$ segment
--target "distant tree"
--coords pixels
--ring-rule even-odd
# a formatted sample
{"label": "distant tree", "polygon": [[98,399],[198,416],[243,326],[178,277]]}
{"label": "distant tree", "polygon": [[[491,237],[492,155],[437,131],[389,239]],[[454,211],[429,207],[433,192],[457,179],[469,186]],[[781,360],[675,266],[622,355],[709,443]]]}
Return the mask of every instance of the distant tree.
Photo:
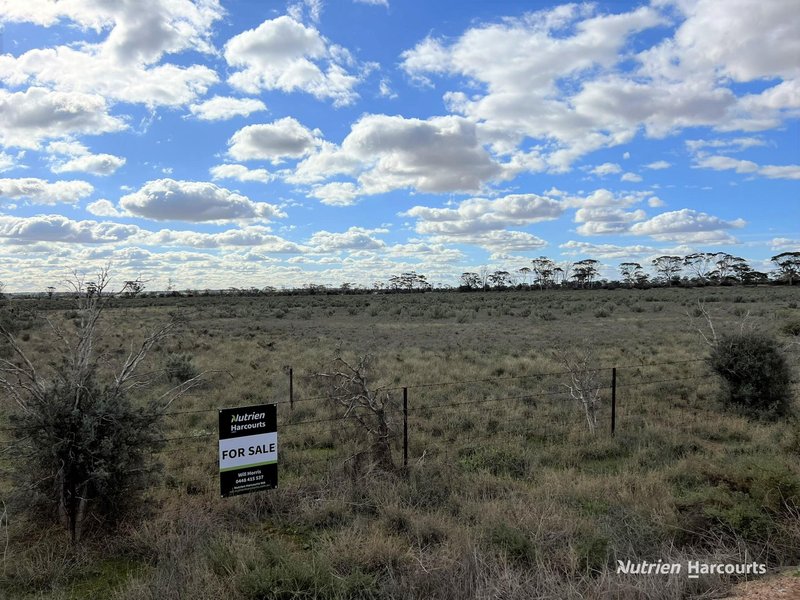
{"label": "distant tree", "polygon": [[0,300],[4,299],[5,297],[4,293],[5,287],[5,283],[1,281],[0,282]]}
{"label": "distant tree", "polygon": [[701,252],[685,256],[683,260],[683,265],[702,282],[706,283],[721,253]]}
{"label": "distant tree", "polygon": [[49,285],[45,288],[45,291],[47,294],[48,301],[53,299],[53,294],[57,293],[56,292],[56,288],[51,285]]}
{"label": "distant tree", "polygon": [[584,259],[573,264],[573,272],[572,277],[581,287],[585,287],[591,284],[594,279],[598,274],[598,270],[597,266],[599,262],[593,259]]}
{"label": "distant tree", "polygon": [[481,282],[479,273],[469,272],[463,272],[460,277],[460,283],[462,288],[473,289],[477,289],[481,287]]}
{"label": "distant tree", "polygon": [[543,289],[551,286],[553,282],[554,272],[556,265],[552,260],[543,256],[534,259],[531,261],[532,265],[531,269],[534,275],[534,283],[538,284],[541,289]]}
{"label": "distant tree", "polygon": [[520,275],[521,276],[523,285],[527,286],[529,284],[528,283],[527,279],[531,271],[530,267],[524,266],[517,270],[517,271]]}
{"label": "distant tree", "polygon": [[652,264],[656,273],[664,279],[668,285],[672,285],[673,278],[680,274],[682,269],[683,259],[678,256],[665,256],[667,255],[658,257],[652,261]]}
{"label": "distant tree", "polygon": [[571,263],[564,263],[564,268],[557,266],[553,269],[553,284],[557,286],[563,283],[572,267]]}
{"label": "distant tree", "polygon": [[630,287],[632,287],[639,282],[644,274],[643,270],[640,264],[635,262],[626,262],[620,264],[619,268],[624,282]]}
{"label": "distant tree", "polygon": [[488,266],[482,265],[479,269],[480,285],[483,290],[486,290],[489,274],[490,276],[490,271]]}
{"label": "distant tree", "polygon": [[725,282],[731,279],[735,279],[739,281],[743,281],[743,276],[750,268],[744,259],[727,253],[718,253],[716,262],[715,263],[716,269],[709,274],[713,278],[717,279],[721,283]]}
{"label": "distant tree", "polygon": [[508,286],[512,277],[508,271],[499,270],[492,273],[488,277],[488,281],[490,285],[498,289],[504,288]]}
{"label": "distant tree", "polygon": [[423,290],[430,289],[431,286],[425,275],[419,274],[414,271],[410,271],[399,274],[401,275],[392,276],[389,280],[389,287],[396,291],[401,290],[412,291],[415,289]]}
{"label": "distant tree", "polygon": [[770,259],[778,268],[778,274],[780,278],[787,281],[788,285],[793,285],[793,281],[800,273],[800,252],[785,252],[774,256]]}
{"label": "distant tree", "polygon": [[[139,276],[135,280],[131,280],[125,281],[121,293],[130,297],[134,297],[141,293],[145,288],[146,281],[141,280]],[[237,288],[232,288],[230,289],[234,290]]]}

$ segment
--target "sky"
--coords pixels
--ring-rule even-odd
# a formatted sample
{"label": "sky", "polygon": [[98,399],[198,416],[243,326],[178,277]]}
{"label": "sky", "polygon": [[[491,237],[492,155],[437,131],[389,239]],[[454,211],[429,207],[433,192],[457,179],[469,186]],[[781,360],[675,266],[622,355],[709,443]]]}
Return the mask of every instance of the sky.
{"label": "sky", "polygon": [[589,258],[601,261],[603,277],[618,278],[618,264],[631,261],[647,266],[657,255],[723,251],[746,258],[756,270],[771,270],[770,256],[800,249],[800,11],[796,0],[665,0],[580,3],[465,0],[118,0],[0,0],[0,278],[9,292],[60,288],[73,271],[93,273],[108,264],[115,282],[141,277],[152,290],[355,284],[370,286],[412,269],[435,284],[456,285],[461,272],[481,269],[516,271],[541,255],[563,264]]}

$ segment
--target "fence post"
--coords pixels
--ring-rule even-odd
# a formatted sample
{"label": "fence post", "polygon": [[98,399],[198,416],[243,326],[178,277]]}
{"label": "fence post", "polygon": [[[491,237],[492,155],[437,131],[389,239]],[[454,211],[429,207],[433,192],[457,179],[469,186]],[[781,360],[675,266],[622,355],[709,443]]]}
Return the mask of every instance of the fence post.
{"label": "fence post", "polygon": [[611,435],[614,436],[615,434],[616,420],[616,367],[612,367],[612,372],[611,397]]}
{"label": "fence post", "polygon": [[408,387],[403,387],[403,465],[406,469],[408,465]]}
{"label": "fence post", "polygon": [[293,370],[290,366],[288,370],[289,380],[289,396],[290,410],[293,410]]}

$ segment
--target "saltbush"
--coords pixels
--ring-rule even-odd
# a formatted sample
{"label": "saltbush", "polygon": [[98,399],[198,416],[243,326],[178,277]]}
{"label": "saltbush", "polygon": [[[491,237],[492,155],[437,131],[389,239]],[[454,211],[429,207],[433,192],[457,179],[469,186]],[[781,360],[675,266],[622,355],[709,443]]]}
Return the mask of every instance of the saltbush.
{"label": "saltbush", "polygon": [[791,402],[791,370],[776,340],[755,332],[741,332],[743,333],[723,335],[715,345],[710,357],[711,368],[725,381],[725,403],[753,416],[775,417],[784,416],[790,412]]}

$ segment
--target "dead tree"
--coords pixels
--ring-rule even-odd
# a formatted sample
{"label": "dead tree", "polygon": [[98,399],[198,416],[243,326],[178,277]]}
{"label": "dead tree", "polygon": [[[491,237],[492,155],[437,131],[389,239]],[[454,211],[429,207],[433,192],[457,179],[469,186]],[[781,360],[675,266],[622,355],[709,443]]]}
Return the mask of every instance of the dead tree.
{"label": "dead tree", "polygon": [[371,388],[367,378],[371,356],[360,356],[354,365],[337,356],[330,371],[316,374],[328,387],[328,399],[339,411],[343,420],[350,420],[358,424],[359,429],[366,434],[369,450],[374,466],[386,471],[393,471],[395,467],[391,451],[391,441],[397,431],[393,420],[394,404],[390,395],[379,388]]}
{"label": "dead tree", "polygon": [[600,404],[600,392],[602,388],[602,383],[600,379],[600,371],[592,366],[595,364],[594,353],[589,349],[560,349],[556,354],[560,362],[566,366],[569,378],[569,382],[561,385],[567,388],[571,398],[577,401],[583,410],[590,433],[594,434],[597,424],[597,415]]}

